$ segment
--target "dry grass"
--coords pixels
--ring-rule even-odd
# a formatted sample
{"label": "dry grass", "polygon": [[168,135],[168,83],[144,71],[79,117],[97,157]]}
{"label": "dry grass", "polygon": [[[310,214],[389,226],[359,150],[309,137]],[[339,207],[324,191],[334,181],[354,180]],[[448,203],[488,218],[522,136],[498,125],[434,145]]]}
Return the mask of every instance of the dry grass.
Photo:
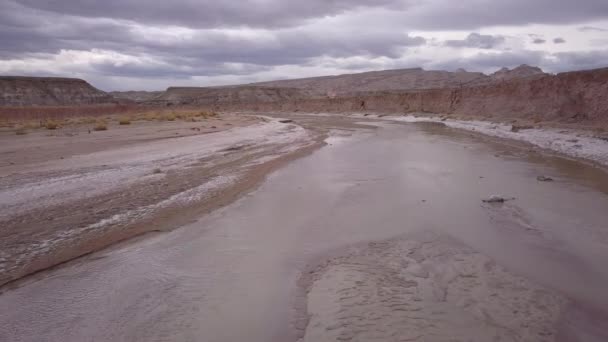
{"label": "dry grass", "polygon": [[131,123],[131,119],[128,117],[123,117],[119,119],[119,125],[130,125]]}
{"label": "dry grass", "polygon": [[108,130],[108,122],[116,122],[121,125],[129,125],[136,121],[168,121],[201,122],[208,119],[218,117],[217,113],[210,111],[193,108],[163,108],[112,106],[96,106],[86,107],[60,107],[12,108],[0,108],[0,128],[6,128],[20,135],[26,133],[17,133],[18,130],[30,131],[38,129],[56,130],[61,128],[82,125],[93,126],[93,130],[99,131]]}
{"label": "dry grass", "polygon": [[25,135],[29,132],[23,127],[19,127],[21,128],[18,128],[15,132],[16,135]]}
{"label": "dry grass", "polygon": [[95,124],[98,120],[96,118],[92,117],[83,117],[85,118],[80,118],[78,121],[78,123],[83,124]]}
{"label": "dry grass", "polygon": [[102,121],[98,121],[93,129],[95,130],[93,131],[106,131],[108,128],[107,123],[105,121],[101,120]]}
{"label": "dry grass", "polygon": [[45,128],[49,130],[57,130],[55,129],[59,128],[59,124],[57,122],[53,121],[47,121],[44,125]]}

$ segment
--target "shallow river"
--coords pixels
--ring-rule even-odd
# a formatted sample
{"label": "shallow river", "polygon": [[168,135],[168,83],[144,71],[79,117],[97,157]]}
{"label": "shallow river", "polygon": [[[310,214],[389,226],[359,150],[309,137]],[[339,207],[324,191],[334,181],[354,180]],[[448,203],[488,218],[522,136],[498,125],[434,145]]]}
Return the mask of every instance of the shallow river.
{"label": "shallow river", "polygon": [[[169,233],[156,235],[98,253],[82,261],[59,268],[0,295],[0,341],[289,341],[298,338],[294,323],[296,315],[297,280],[305,265],[318,257],[354,243],[386,239],[419,230],[432,230],[448,234],[495,260],[509,270],[570,297],[574,304],[562,324],[582,340],[592,340],[587,334],[606,337],[601,329],[607,325],[600,311],[608,309],[608,176],[595,168],[578,163],[492,142],[455,130],[428,124],[380,124],[380,128],[350,132],[335,130],[325,147],[275,172],[256,190],[229,206]],[[496,194],[515,199],[501,206],[482,205],[481,199]],[[555,182],[537,182],[538,175],[552,176]]]}

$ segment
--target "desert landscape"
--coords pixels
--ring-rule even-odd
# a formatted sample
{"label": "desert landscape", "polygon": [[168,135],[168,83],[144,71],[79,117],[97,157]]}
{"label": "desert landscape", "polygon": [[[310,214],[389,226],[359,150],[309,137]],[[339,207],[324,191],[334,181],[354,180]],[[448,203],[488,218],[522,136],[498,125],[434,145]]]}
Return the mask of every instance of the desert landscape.
{"label": "desert landscape", "polygon": [[0,21],[6,43],[0,50],[0,124],[0,341],[35,341],[376,342],[421,341],[608,342],[608,152],[608,68],[604,56],[608,7],[594,0],[548,15],[545,6],[499,1],[490,5],[505,18],[470,12],[443,1],[362,3],[318,2],[286,9],[281,2],[226,4],[177,2],[168,6],[135,0],[74,8],[61,1],[46,3],[10,0],[0,4]]}

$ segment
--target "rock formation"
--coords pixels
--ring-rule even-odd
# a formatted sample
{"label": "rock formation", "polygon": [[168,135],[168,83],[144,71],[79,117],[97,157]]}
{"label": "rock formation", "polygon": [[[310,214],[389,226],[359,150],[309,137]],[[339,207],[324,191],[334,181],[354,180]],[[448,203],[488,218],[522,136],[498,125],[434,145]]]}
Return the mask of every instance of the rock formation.
{"label": "rock formation", "polygon": [[14,107],[25,106],[58,106],[81,105],[87,105],[117,103],[116,99],[104,92],[95,88],[84,80],[69,78],[18,77],[14,76],[4,76],[0,78],[0,106],[10,106]]}
{"label": "rock formation", "polygon": [[511,70],[507,68],[503,68],[489,76],[495,80],[510,80],[518,78],[539,77],[546,76],[547,74],[543,72],[543,70],[537,67],[528,66],[524,64],[517,67]]}
{"label": "rock formation", "polygon": [[302,89],[316,95],[330,95],[341,96],[355,93],[381,91],[397,91],[442,88],[458,87],[473,81],[488,80],[489,76],[476,72],[468,72],[460,69],[456,72],[440,71],[429,71],[418,68],[390,70],[341,75],[266,82],[254,84],[272,87],[286,87]]}
{"label": "rock formation", "polygon": [[297,99],[311,98],[311,94],[303,90],[291,88],[286,88],[255,86],[245,85],[247,86],[215,87],[170,87],[163,93],[144,103],[148,105],[160,105],[164,106],[177,105],[190,105],[207,106],[226,105],[238,103],[240,104],[264,102],[279,102]]}
{"label": "rock formation", "polygon": [[243,103],[233,102],[223,104],[221,108],[228,110],[235,109],[244,109],[266,111],[342,112],[353,112],[362,111],[386,113],[401,113],[422,112],[453,115],[459,115],[490,119],[527,119],[537,121],[549,121],[569,123],[608,124],[608,68],[564,73],[556,75],[534,75],[530,77],[507,79],[496,82],[452,88],[361,94],[349,96],[295,99],[279,101],[263,101]]}
{"label": "rock formation", "polygon": [[114,91],[109,93],[110,95],[117,99],[125,100],[130,101],[137,103],[141,103],[152,100],[157,97],[162,95],[165,91]]}

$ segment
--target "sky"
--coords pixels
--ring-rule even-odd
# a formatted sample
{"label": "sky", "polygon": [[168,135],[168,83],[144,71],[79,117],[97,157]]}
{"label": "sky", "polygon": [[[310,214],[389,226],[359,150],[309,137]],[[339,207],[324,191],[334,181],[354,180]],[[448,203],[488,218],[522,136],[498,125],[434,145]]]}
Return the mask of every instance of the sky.
{"label": "sky", "polygon": [[489,73],[504,67],[512,68],[522,64],[534,65],[553,73],[576,70],[608,67],[608,0],[602,0],[247,0],[78,0],[0,0],[0,75],[58,76],[83,78],[102,90],[163,90],[169,86],[209,86],[402,68],[421,67],[427,70],[455,70],[461,68]]}

